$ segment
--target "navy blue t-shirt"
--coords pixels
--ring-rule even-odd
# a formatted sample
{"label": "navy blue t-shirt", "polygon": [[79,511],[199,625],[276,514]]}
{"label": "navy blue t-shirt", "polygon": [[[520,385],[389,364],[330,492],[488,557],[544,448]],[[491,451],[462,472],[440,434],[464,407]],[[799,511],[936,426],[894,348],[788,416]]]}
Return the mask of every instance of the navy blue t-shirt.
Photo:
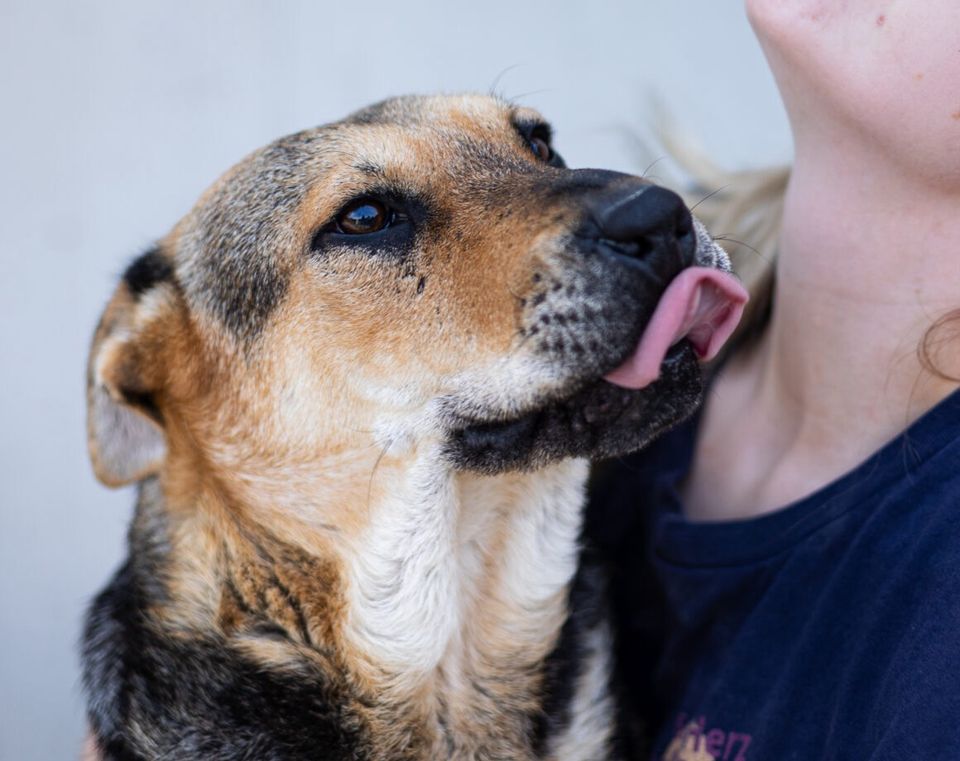
{"label": "navy blue t-shirt", "polygon": [[676,488],[689,469],[697,420],[676,429],[642,453],[608,464],[595,480],[586,533],[614,565],[613,593],[617,611],[619,673],[628,694],[627,709],[646,721],[655,761],[766,761],[807,760],[868,761],[960,759],[960,394],[950,396],[853,471],[783,510],[754,519],[717,523],[691,523],[684,520]]}

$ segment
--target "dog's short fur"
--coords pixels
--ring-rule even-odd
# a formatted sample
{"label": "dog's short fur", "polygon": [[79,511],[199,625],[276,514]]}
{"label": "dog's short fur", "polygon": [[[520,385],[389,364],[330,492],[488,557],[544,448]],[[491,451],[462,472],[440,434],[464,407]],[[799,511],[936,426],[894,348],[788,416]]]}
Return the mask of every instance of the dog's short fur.
{"label": "dog's short fur", "polygon": [[[89,438],[95,471],[106,484],[140,483],[126,562],[91,607],[83,642],[84,679],[94,745],[103,759],[580,759],[596,761],[614,754],[608,623],[602,607],[602,578],[577,560],[586,460],[633,450],[692,411],[701,393],[700,371],[689,345],[677,345],[652,387],[629,392],[600,379],[632,352],[665,284],[687,264],[728,265],[705,231],[679,223],[678,240],[648,252],[605,238],[596,218],[647,186],[635,177],[566,167],[546,146],[550,130],[537,113],[484,96],[394,98],[333,124],[282,138],[239,163],[217,182],[170,234],[128,267],[96,330],[89,367]],[[391,209],[393,225],[373,234],[350,235],[337,223],[352,200],[376,198]]]}

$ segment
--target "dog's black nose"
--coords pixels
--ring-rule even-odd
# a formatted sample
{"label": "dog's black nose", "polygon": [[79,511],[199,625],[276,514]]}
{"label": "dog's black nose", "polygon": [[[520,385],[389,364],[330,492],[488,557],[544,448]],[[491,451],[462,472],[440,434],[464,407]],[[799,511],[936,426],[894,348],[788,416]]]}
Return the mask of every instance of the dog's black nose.
{"label": "dog's black nose", "polygon": [[586,235],[595,237],[613,253],[633,259],[644,259],[660,252],[677,252],[684,266],[693,264],[696,251],[696,237],[692,216],[682,198],[673,192],[654,184],[618,183],[588,197],[587,204],[590,214]]}
{"label": "dog's black nose", "polygon": [[649,246],[655,245],[662,238],[682,238],[692,232],[692,218],[680,196],[664,188],[656,186],[642,186],[613,201],[597,211],[596,218],[601,235],[605,238],[621,243],[635,242]]}

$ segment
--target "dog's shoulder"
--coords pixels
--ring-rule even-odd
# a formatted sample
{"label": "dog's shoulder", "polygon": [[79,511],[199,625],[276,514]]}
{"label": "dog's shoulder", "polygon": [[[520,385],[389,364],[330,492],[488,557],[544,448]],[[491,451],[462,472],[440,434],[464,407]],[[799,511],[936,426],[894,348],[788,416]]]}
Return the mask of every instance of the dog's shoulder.
{"label": "dog's shoulder", "polygon": [[[83,641],[83,679],[89,698],[89,720],[103,761],[121,761],[150,758],[258,759],[274,761],[315,758],[320,749],[326,759],[367,759],[368,734],[361,716],[352,714],[350,698],[335,677],[316,669],[309,673],[266,668],[217,635],[170,631],[150,613],[160,585],[136,559],[128,560],[90,606]],[[284,633],[264,631],[257,636],[282,638]]]}

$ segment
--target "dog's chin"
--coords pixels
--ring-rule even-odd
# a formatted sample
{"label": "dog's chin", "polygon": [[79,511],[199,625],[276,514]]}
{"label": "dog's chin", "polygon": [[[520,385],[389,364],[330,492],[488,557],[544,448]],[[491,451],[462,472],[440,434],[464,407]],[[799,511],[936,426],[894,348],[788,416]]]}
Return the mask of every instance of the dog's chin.
{"label": "dog's chin", "polygon": [[600,378],[581,384],[568,396],[552,400],[511,419],[488,422],[468,422],[451,430],[447,445],[447,455],[457,468],[491,474],[514,470],[531,470],[565,458],[578,457],[601,459],[627,454],[641,448],[666,429],[684,420],[695,410],[701,399],[703,388],[702,373],[693,348],[684,340],[671,350],[664,362],[658,380],[638,391],[622,388]]}

